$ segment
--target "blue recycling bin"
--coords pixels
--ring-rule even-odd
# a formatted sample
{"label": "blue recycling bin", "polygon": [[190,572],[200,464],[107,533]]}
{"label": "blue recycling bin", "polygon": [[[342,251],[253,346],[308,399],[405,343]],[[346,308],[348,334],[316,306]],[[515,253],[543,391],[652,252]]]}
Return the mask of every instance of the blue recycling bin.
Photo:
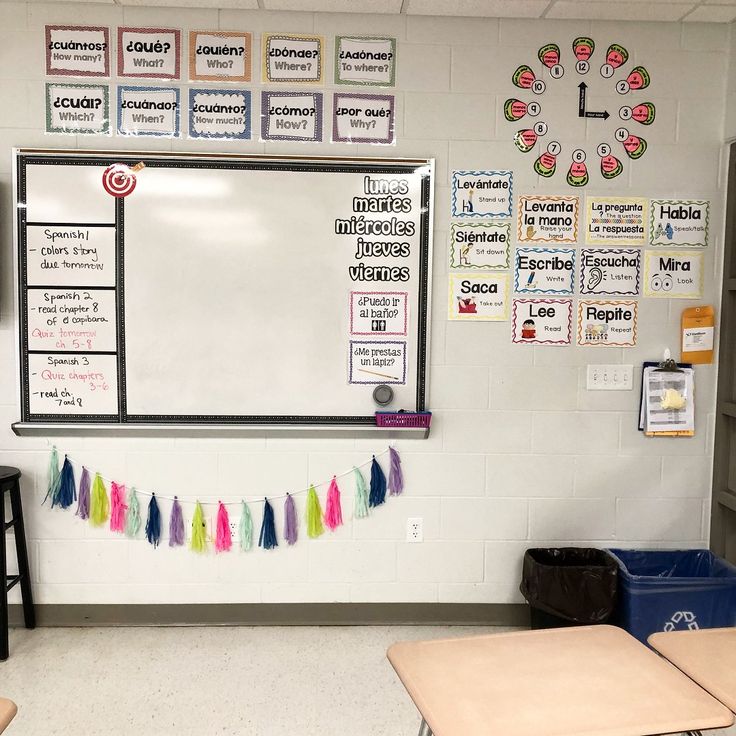
{"label": "blue recycling bin", "polygon": [[651,633],[665,631],[727,627],[736,626],[736,567],[707,550],[632,550],[612,549],[608,552],[617,560],[619,567],[618,601],[615,622],[645,644]]}

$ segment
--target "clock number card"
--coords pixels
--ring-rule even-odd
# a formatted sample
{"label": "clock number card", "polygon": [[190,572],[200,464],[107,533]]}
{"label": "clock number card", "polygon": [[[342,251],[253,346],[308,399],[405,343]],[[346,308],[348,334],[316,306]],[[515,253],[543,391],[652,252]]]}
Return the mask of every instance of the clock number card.
{"label": "clock number card", "polygon": [[703,254],[696,252],[687,253],[679,251],[648,251],[645,256],[644,295],[648,297],[663,298],[701,298],[703,289]]}
{"label": "clock number card", "polygon": [[450,268],[504,269],[509,268],[510,232],[511,227],[509,223],[497,222],[490,222],[474,223],[455,223],[451,224],[450,241]]}
{"label": "clock number card", "polygon": [[251,81],[252,34],[243,32],[209,31],[189,31],[189,78],[193,81],[220,81],[247,82]]}
{"label": "clock number card", "polygon": [[391,87],[395,86],[396,38],[355,37],[337,36],[335,44],[335,83],[339,85],[358,85]]}
{"label": "clock number card", "polygon": [[586,238],[586,244],[597,245],[645,245],[647,237],[648,213],[648,200],[643,198],[605,197],[587,197]]}
{"label": "clock number card", "polygon": [[132,78],[144,78],[178,80],[180,76],[180,59],[181,31],[172,29],[118,27],[118,76]]}
{"label": "clock number card", "polygon": [[589,301],[581,300],[578,305],[577,344],[581,346],[627,347],[636,345],[637,335],[637,317],[638,305],[636,301]]}
{"label": "clock number card", "polygon": [[514,263],[514,291],[518,293],[572,294],[574,290],[575,260],[575,249],[554,249],[529,247],[531,248],[516,248]]}
{"label": "clock number card", "polygon": [[509,274],[500,273],[462,273],[454,272],[449,274],[449,290],[448,319],[458,321],[504,321],[508,319]]}
{"label": "clock number card", "polygon": [[323,66],[323,49],[324,45],[322,37],[317,36],[282,34],[263,34],[263,82],[318,83],[322,82]]}
{"label": "clock number card", "polygon": [[451,214],[453,218],[504,218],[512,216],[513,196],[513,173],[509,171],[454,171],[452,175],[451,198],[452,205]]}
{"label": "clock number card", "polygon": [[549,196],[523,195],[519,197],[517,223],[517,238],[519,243],[578,243],[579,196]]}
{"label": "clock number card", "polygon": [[655,246],[706,247],[708,243],[709,215],[709,201],[681,200],[651,200],[650,230],[650,245]]}
{"label": "clock number card", "polygon": [[639,294],[640,287],[641,255],[640,249],[633,248],[629,249],[596,248],[591,249],[582,249],[580,259],[580,293],[594,295],[634,296]]}
{"label": "clock number card", "polygon": [[71,77],[83,76],[106,77],[110,76],[110,56],[109,29],[104,27],[69,26],[64,25],[45,25],[46,54],[46,74]]}
{"label": "clock number card", "polygon": [[573,304],[571,299],[514,299],[512,314],[512,342],[519,344],[570,345],[572,338],[572,312]]}

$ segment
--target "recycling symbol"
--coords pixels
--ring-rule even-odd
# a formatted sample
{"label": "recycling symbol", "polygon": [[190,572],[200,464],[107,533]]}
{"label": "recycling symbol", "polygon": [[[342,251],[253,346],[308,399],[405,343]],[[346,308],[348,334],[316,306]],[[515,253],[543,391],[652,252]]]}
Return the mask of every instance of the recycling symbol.
{"label": "recycling symbol", "polygon": [[689,611],[676,611],[665,624],[663,630],[666,632],[677,630],[681,630],[686,628],[690,630],[698,630],[699,628],[695,614]]}

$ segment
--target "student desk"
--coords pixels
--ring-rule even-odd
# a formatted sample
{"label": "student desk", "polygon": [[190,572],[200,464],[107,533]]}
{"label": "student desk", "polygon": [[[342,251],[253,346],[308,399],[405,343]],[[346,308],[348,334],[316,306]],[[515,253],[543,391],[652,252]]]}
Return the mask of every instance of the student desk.
{"label": "student desk", "polygon": [[17,709],[15,703],[5,698],[0,697],[0,734],[4,731],[16,715]]}
{"label": "student desk", "polygon": [[423,718],[419,736],[638,736],[727,727],[735,721],[731,712],[674,667],[618,627],[596,626],[516,632],[456,639],[397,643],[390,647],[387,656]]}
{"label": "student desk", "polygon": [[736,628],[721,628],[690,631],[677,631],[652,634],[647,641],[651,646],[732,711],[736,713]]}

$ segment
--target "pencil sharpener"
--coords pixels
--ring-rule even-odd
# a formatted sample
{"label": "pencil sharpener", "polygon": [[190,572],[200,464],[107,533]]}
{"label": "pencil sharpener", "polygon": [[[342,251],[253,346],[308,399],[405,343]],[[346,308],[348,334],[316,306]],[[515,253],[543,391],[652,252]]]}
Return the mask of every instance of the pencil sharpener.
{"label": "pencil sharpener", "polygon": [[373,399],[376,404],[380,406],[386,406],[391,403],[394,397],[393,389],[387,385],[383,384],[375,387],[373,391]]}

